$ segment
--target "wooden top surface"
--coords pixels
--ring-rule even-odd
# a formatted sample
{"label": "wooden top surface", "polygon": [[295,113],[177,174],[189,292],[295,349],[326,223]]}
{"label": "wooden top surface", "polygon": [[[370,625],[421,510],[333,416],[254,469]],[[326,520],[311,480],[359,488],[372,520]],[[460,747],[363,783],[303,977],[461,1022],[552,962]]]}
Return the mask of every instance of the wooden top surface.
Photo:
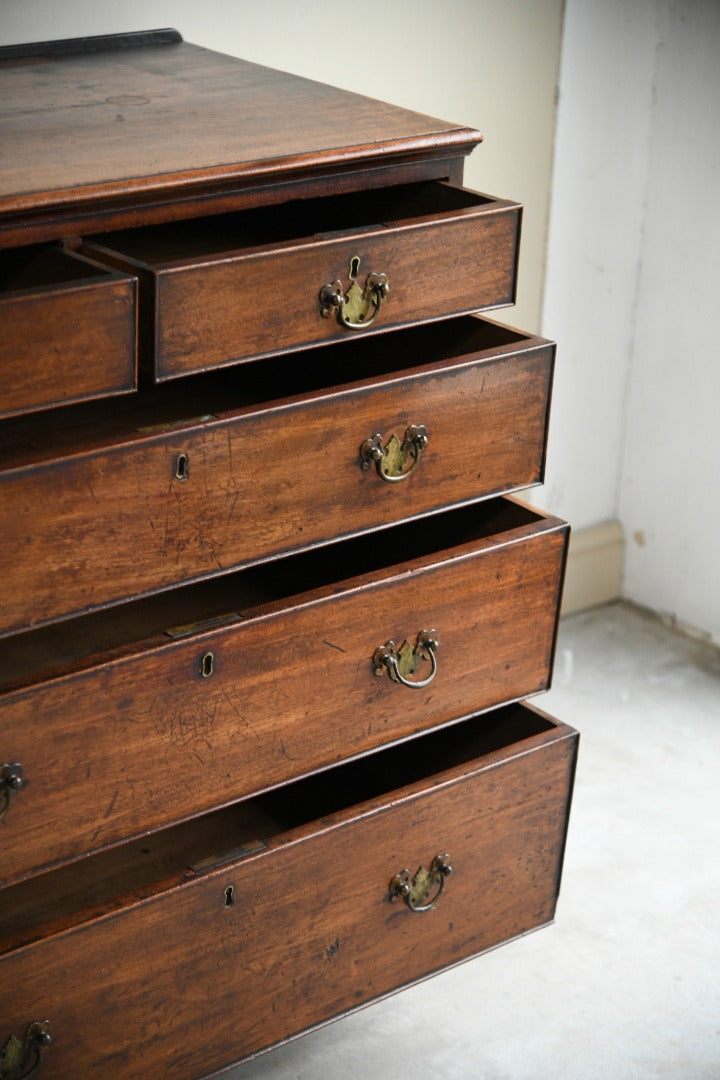
{"label": "wooden top surface", "polygon": [[281,173],[284,179],[305,171],[370,158],[390,158],[425,151],[466,153],[482,138],[478,132],[179,41],[173,43],[110,48],[64,55],[15,56],[11,48],[0,54],[0,215],[35,212],[76,203],[86,204],[161,191],[178,195],[199,182],[260,177]]}

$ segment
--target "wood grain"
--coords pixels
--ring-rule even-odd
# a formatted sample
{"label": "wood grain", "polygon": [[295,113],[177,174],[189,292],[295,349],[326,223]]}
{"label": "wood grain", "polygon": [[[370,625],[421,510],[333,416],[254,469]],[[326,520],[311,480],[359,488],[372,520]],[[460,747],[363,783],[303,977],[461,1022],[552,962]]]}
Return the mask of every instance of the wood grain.
{"label": "wood grain", "polygon": [[136,279],[103,268],[74,253],[44,248],[30,249],[19,255],[5,256],[0,262],[0,370],[4,382],[0,402],[0,417],[71,402],[131,391],[136,386]]}
{"label": "wood grain", "polygon": [[[478,132],[190,46],[163,31],[152,46],[142,36],[0,51],[0,267],[1,367],[5,383],[0,430],[0,726],[3,762],[22,764],[24,781],[0,823],[0,1047],[35,1021],[50,1021],[53,1039],[39,1070],[47,1077],[196,1080],[551,920],[557,900],[577,745],[577,733],[517,701],[550,685],[568,537],[565,523],[498,495],[542,479],[554,345],[466,314],[514,300],[521,207],[462,189],[463,159],[482,139]],[[390,278],[390,295],[370,333],[356,336],[320,314],[321,286],[347,276],[351,257]],[[371,436],[402,438],[410,424],[425,424],[430,440],[412,477],[392,487],[361,466],[360,445]],[[419,689],[393,683],[373,654],[389,641],[413,643],[422,629],[438,638],[436,677]],[[436,908],[420,916],[389,900],[389,881],[447,852],[455,870]]]}
{"label": "wood grain", "polygon": [[214,182],[239,183],[270,177],[285,180],[319,168],[330,170],[347,162],[399,161],[408,155],[467,154],[482,138],[478,132],[185,43],[175,43],[156,48],[131,48],[74,56],[32,57],[0,63],[0,136],[5,150],[0,167],[0,232],[6,216],[21,232],[24,217],[31,224],[33,213],[105,215],[131,195],[136,204],[147,197],[180,198],[190,192],[196,196]]}
{"label": "wood grain", "polygon": [[[48,1074],[61,1080],[108,1070],[120,1080],[137,1080],[150,1074],[188,1080],[244,1057],[551,920],[555,909],[576,750],[576,734],[562,725],[521,742],[271,839],[265,851],[166,890],[115,913],[6,954],[0,961],[0,1013],[4,1031],[21,1030],[38,1016],[52,1023],[53,1043],[46,1054]],[[455,870],[436,909],[419,916],[388,900],[388,882],[400,870],[428,864],[436,854],[448,852]],[[233,889],[234,904],[226,904],[226,889]]]}
{"label": "wood grain", "polygon": [[[86,661],[78,660],[54,677],[33,676],[30,685],[0,697],[4,754],[23,765],[28,782],[4,823],[2,878],[6,881],[223,804],[447,722],[536,692],[549,686],[567,536],[564,523],[509,505],[505,529],[483,527],[484,515],[474,508],[433,519],[437,547],[403,563],[394,550],[382,559],[382,533],[377,568],[343,581],[332,576],[342,561],[343,544],[318,555],[327,582],[304,594],[278,598],[246,609],[227,626],[173,640],[161,634]],[[413,690],[374,675],[373,653],[387,641],[414,640],[422,629],[436,629],[440,639],[437,676],[425,690]],[[201,657],[213,653],[214,675],[201,677]],[[270,564],[262,572],[271,583],[276,569]],[[225,611],[238,609],[229,591]],[[299,579],[306,587],[310,579],[306,569]],[[287,571],[289,582],[296,576],[290,562]],[[458,516],[465,535],[457,534]]]}
{"label": "wood grain", "polygon": [[[313,381],[320,386],[278,404],[271,399],[226,412],[229,394],[219,390],[214,398],[196,399],[183,407],[216,417],[199,424],[186,423],[162,433],[138,434],[141,419],[127,406],[125,423],[110,440],[98,430],[83,454],[82,416],[60,429],[68,450],[53,447],[52,427],[46,425],[32,464],[21,464],[28,455],[25,426],[20,428],[15,453],[8,448],[0,475],[0,505],[6,526],[0,565],[0,633],[246,565],[261,557],[284,553],[439,509],[537,483],[541,480],[554,349],[541,339],[508,334],[470,319],[467,324],[385,339],[383,349],[353,341],[325,359],[306,356],[307,374],[284,372],[279,387]],[[399,484],[384,483],[374,468],[364,471],[358,449],[374,433],[401,438],[413,422],[426,425],[430,441],[414,474]],[[279,389],[271,367],[245,379],[250,391],[265,384],[268,396]],[[178,455],[186,454],[187,480],[175,477]]]}
{"label": "wood grain", "polygon": [[503,306],[514,302],[521,210],[516,204],[436,184],[394,188],[365,197],[291,204],[282,217],[266,211],[171,228],[165,226],[127,234],[112,234],[84,246],[87,252],[140,276],[142,305],[152,313],[143,340],[141,361],[148,376],[161,380],[254,358],[355,336],[332,317],[322,318],[319,292],[324,285],[339,279],[347,287],[351,257],[360,256],[360,283],[371,272],[387,273],[391,291],[372,327],[360,332],[368,334],[457,314]]}

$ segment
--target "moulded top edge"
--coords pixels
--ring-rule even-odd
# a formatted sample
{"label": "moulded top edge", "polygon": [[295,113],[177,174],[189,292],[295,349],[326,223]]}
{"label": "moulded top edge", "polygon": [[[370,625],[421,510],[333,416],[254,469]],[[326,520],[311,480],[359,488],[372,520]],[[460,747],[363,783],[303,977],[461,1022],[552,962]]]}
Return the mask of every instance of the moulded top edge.
{"label": "moulded top edge", "polygon": [[182,42],[151,47],[36,57],[0,64],[0,138],[5,149],[0,169],[0,216],[112,200],[161,191],[181,195],[203,184],[294,174],[375,159],[386,161],[420,153],[429,157],[468,153],[483,137],[477,131]]}

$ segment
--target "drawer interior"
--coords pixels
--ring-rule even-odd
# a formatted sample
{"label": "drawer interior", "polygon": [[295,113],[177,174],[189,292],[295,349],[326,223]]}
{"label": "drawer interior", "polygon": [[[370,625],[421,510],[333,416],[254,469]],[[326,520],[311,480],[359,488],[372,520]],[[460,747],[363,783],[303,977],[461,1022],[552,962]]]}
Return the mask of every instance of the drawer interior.
{"label": "drawer interior", "polygon": [[[360,575],[379,573],[400,563],[404,569],[411,560],[431,558],[450,549],[542,523],[544,516],[515,501],[501,498],[424,518],[421,524],[411,521],[362,536],[228,574],[11,637],[3,642],[0,663],[0,690],[5,691],[94,663],[106,662],[114,656],[162,645],[220,625],[228,625],[266,613],[273,605],[323,590],[325,595],[335,594]],[[299,594],[298,582],[304,583]]]}
{"label": "drawer interior", "polygon": [[0,251],[0,297],[22,291],[36,292],[67,284],[82,284],[112,276],[110,271],[53,245],[35,245],[12,250]]}
{"label": "drawer interior", "polygon": [[323,827],[349,820],[364,811],[393,802],[400,790],[451,776],[451,770],[482,768],[493,754],[503,759],[532,746],[557,728],[551,718],[519,703],[430,733],[190,821],[10,887],[3,891],[3,929],[0,951],[7,951],[168,889],[263,850],[287,843],[302,828],[322,818]]}
{"label": "drawer interior", "polygon": [[328,197],[292,201],[282,204],[204,218],[110,233],[93,238],[93,245],[120,253],[150,267],[204,258],[313,237],[323,238],[362,231],[400,220],[410,220],[484,206],[496,201],[490,197],[440,182],[423,182],[384,189],[363,191]]}
{"label": "drawer interior", "polygon": [[387,379],[431,366],[459,364],[466,359],[493,358],[500,349],[511,355],[531,340],[526,334],[477,317],[469,316],[397,331],[390,335],[354,339],[293,354],[257,361],[250,367],[245,365],[187,377],[180,381],[145,388],[129,396],[112,402],[89,403],[56,409],[39,424],[36,417],[13,417],[0,426],[0,470],[45,460],[67,453],[136,440],[140,436],[207,423],[295,397],[330,392],[348,384]]}

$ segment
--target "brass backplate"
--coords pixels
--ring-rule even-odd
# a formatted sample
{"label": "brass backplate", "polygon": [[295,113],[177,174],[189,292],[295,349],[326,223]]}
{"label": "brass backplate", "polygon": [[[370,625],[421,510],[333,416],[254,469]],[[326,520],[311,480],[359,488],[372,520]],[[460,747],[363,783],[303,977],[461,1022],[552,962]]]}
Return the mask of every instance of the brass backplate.
{"label": "brass backplate", "polygon": [[368,296],[364,289],[355,281],[353,281],[345,296],[344,310],[347,321],[354,323],[361,323],[367,319],[368,314],[372,313],[374,305],[371,292]]}
{"label": "brass backplate", "polygon": [[398,435],[393,433],[384,449],[384,456],[382,464],[383,472],[391,476],[398,476],[404,473],[407,462],[410,455],[410,444],[399,439]]}
{"label": "brass backplate", "polygon": [[411,645],[407,639],[397,651],[397,659],[398,669],[401,675],[406,678],[415,674],[425,656],[424,651],[417,647],[417,645]]}
{"label": "brass backplate", "polygon": [[12,1078],[20,1075],[20,1070],[24,1067],[26,1059],[26,1051],[23,1043],[15,1034],[11,1034],[0,1051],[0,1078],[5,1077]]}
{"label": "brass backplate", "polygon": [[420,865],[410,883],[411,897],[414,905],[422,905],[427,899],[435,883],[435,875],[434,871],[429,871]]}

